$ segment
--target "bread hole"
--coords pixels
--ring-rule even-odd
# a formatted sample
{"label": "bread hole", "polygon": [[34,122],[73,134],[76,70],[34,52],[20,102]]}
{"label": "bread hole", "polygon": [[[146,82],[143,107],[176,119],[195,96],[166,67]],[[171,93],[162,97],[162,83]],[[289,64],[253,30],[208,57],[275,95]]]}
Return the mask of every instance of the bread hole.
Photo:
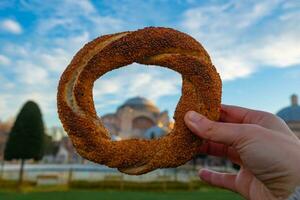
{"label": "bread hole", "polygon": [[93,94],[95,106],[98,116],[100,116],[103,123],[110,133],[112,140],[119,140],[136,138],[149,139],[153,139],[158,138],[169,133],[174,124],[173,115],[181,94],[182,80],[180,74],[170,69],[157,66],[147,66],[135,63],[109,72],[100,77],[95,83],[93,90]]}

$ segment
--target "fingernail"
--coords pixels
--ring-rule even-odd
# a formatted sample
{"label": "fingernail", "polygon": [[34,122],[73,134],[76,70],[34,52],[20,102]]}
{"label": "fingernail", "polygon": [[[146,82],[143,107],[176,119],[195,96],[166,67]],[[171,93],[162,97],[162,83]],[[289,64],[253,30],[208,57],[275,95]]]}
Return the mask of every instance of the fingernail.
{"label": "fingernail", "polygon": [[189,121],[196,124],[199,123],[203,118],[204,120],[204,116],[201,115],[194,111],[190,111],[189,113],[188,111],[188,116],[187,116]]}

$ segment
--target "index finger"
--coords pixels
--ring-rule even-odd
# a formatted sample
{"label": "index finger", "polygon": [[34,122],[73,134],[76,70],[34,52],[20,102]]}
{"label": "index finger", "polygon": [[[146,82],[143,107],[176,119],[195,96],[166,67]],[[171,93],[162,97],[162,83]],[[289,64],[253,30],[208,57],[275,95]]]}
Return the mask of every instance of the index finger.
{"label": "index finger", "polygon": [[256,110],[240,107],[239,106],[227,105],[222,104],[221,107],[221,112],[220,121],[224,122],[235,123],[241,123],[256,124],[263,118],[270,117],[271,114],[263,111]]}
{"label": "index finger", "polygon": [[[251,124],[257,124],[269,129],[277,131],[286,133],[288,129],[288,128],[284,121],[272,114],[264,111],[254,110],[246,108],[236,106],[226,105],[222,105],[221,108],[220,122],[238,123]],[[289,135],[294,136],[294,135],[291,131]]]}
{"label": "index finger", "polygon": [[235,123],[243,123],[245,119],[245,118],[249,113],[252,110],[245,108],[231,105],[227,105],[223,104],[221,106],[221,112],[220,121],[224,122]]}

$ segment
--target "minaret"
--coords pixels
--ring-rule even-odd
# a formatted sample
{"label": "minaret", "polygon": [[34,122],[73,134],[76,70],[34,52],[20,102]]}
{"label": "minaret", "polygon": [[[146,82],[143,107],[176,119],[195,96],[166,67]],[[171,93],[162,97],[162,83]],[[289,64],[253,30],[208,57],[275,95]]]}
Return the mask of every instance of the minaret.
{"label": "minaret", "polygon": [[298,106],[298,96],[296,94],[292,94],[294,95],[291,95],[291,105],[294,106]]}

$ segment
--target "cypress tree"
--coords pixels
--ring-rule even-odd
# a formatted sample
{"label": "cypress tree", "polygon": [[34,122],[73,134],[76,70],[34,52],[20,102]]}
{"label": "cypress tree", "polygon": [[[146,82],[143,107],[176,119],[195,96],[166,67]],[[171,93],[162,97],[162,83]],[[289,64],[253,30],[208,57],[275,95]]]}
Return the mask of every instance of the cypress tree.
{"label": "cypress tree", "polygon": [[19,176],[19,185],[21,185],[23,178],[23,171],[25,160],[29,159],[33,159],[37,161],[42,159],[43,155],[44,147],[44,128],[41,111],[36,103],[32,101],[27,101],[24,105],[18,115],[9,135],[6,145],[4,153],[4,159],[9,161],[15,159],[21,160],[21,164]]}

